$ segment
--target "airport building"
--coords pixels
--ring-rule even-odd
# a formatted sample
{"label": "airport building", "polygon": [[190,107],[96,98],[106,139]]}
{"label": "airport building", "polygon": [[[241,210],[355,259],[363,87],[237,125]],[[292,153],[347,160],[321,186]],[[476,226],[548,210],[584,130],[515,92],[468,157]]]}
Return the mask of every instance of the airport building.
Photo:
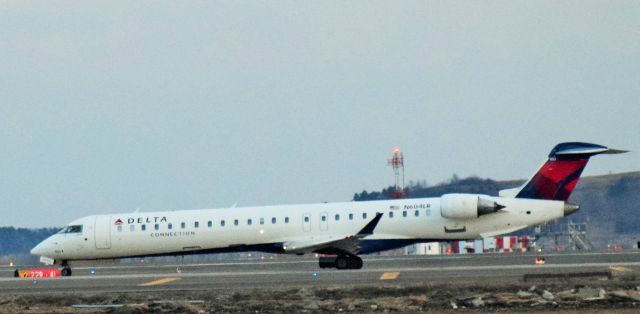
{"label": "airport building", "polygon": [[532,236],[500,236],[498,237],[490,237],[482,239],[445,242],[436,242],[420,243],[408,246],[404,250],[406,255],[437,255],[460,254],[502,253],[521,252],[525,252],[531,250],[534,242]]}

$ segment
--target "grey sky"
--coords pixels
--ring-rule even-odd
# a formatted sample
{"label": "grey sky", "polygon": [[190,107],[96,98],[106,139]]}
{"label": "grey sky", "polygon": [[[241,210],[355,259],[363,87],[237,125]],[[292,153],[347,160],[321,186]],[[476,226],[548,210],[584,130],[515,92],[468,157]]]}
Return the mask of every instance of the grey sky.
{"label": "grey sky", "polygon": [[1,1],[0,14],[0,224],[33,227],[62,225],[80,216],[111,212],[223,207],[233,204],[256,205],[350,200],[356,191],[378,189],[393,183],[392,173],[385,163],[395,145],[405,151],[407,180],[424,179],[433,184],[450,178],[453,173],[503,179],[528,178],[557,141],[586,141],[636,151],[627,155],[598,157],[587,168],[586,175],[640,170],[640,1],[492,1],[352,1],[246,2],[42,1]]}

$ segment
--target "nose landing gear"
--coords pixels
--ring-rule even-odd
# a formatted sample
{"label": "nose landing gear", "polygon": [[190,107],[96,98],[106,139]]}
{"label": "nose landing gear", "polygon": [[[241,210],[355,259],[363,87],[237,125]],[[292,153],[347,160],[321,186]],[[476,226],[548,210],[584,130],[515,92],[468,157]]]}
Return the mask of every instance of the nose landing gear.
{"label": "nose landing gear", "polygon": [[67,277],[65,276],[70,276],[72,275],[72,271],[67,261],[62,261],[61,265],[62,267],[61,271],[61,275]]}

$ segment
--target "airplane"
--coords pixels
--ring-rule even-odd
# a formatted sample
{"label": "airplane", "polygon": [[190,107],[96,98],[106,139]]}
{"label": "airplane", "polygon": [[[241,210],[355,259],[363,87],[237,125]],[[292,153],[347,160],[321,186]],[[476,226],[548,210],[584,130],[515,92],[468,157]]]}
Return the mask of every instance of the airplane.
{"label": "airplane", "polygon": [[31,254],[41,256],[41,260],[60,264],[62,276],[72,276],[70,261],[251,251],[300,255],[311,253],[327,255],[319,259],[319,266],[341,269],[359,269],[363,267],[362,255],[402,247],[412,243],[477,239],[500,235],[561,218],[577,211],[579,206],[567,202],[591,156],[602,154],[614,154],[627,152],[595,144],[576,142],[565,142],[555,146],[537,172],[520,187],[500,191],[499,196],[454,193],[432,198],[400,199],[377,201],[332,203],[173,211],[124,213],[88,216],[73,221],[57,233],[44,240],[31,250]]}

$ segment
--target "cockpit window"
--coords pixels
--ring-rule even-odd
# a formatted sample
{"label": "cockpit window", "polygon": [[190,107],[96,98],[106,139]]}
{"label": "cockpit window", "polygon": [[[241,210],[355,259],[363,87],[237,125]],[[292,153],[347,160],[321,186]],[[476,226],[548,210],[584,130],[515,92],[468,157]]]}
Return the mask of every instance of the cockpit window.
{"label": "cockpit window", "polygon": [[58,232],[60,234],[79,233],[83,232],[82,231],[82,225],[71,225],[73,226],[68,226],[63,228],[63,229]]}

